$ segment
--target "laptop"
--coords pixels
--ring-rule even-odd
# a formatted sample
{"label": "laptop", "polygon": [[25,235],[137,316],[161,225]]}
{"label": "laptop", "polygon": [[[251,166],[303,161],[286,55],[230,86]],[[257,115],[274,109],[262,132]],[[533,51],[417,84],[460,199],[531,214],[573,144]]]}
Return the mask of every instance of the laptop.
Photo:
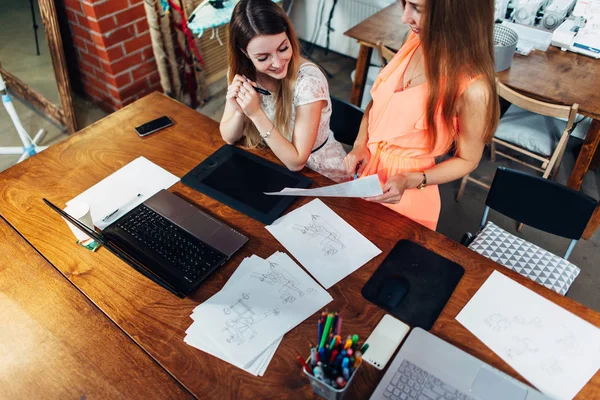
{"label": "laptop", "polygon": [[178,296],[183,297],[197,289],[200,284],[248,241],[247,237],[204,212],[194,205],[174,194],[163,189],[107,226],[101,233],[91,229],[47,200],[43,199],[47,205],[142,274]]}
{"label": "laptop", "polygon": [[370,399],[401,400],[432,400],[445,399],[478,400],[551,400],[551,398],[520,382],[428,332],[420,328],[414,328],[389,367]]}

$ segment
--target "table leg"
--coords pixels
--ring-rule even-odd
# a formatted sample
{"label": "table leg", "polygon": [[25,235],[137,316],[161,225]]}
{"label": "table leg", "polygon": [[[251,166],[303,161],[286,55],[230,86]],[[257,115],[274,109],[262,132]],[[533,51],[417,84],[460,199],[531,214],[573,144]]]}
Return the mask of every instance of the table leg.
{"label": "table leg", "polygon": [[350,100],[351,103],[359,107],[361,103],[366,81],[368,70],[369,64],[371,57],[373,48],[361,43],[357,60],[357,61],[354,79]]}
{"label": "table leg", "polygon": [[592,160],[597,147],[600,142],[600,120],[593,119],[590,127],[588,130],[587,135],[569,179],[568,183],[568,187],[578,190],[582,184],[585,174],[587,171]]}

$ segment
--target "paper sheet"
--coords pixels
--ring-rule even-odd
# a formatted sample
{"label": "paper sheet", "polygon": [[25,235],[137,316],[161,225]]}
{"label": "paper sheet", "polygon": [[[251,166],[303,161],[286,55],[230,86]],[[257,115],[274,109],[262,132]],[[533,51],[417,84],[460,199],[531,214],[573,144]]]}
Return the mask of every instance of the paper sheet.
{"label": "paper sheet", "polygon": [[267,261],[255,256],[245,259],[242,263],[252,263],[251,272],[241,276],[195,309],[193,314],[196,322],[204,327],[203,331],[233,364],[247,368],[270,346],[290,330],[316,312],[332,300],[331,296],[307,274],[285,253],[274,253]]}
{"label": "paper sheet", "polygon": [[[212,355],[238,367],[256,376],[262,376],[266,370],[270,362],[283,338],[283,336],[278,339],[261,354],[251,365],[246,368],[239,364],[237,364],[228,358],[218,346],[204,333],[202,325],[194,322],[186,331],[186,336],[183,341],[200,350]],[[241,263],[228,280],[221,290],[226,288],[247,274],[252,272],[254,263],[246,261]],[[194,311],[190,317],[195,321],[198,316]]]}
{"label": "paper sheet", "polygon": [[539,390],[549,396],[561,400],[572,399],[594,375],[600,367],[600,329],[587,322],[512,280],[498,272],[494,271],[456,318],[462,324]]}
{"label": "paper sheet", "polygon": [[[162,189],[167,189],[181,179],[143,157],[139,157],[88,189],[67,203],[68,206],[73,202],[81,202],[86,203],[90,206],[93,222],[98,228],[103,229],[123,215]],[[105,221],[102,220],[117,209],[120,210]]]}
{"label": "paper sheet", "polygon": [[320,188],[308,189],[285,188],[279,192],[274,192],[264,193],[267,195],[300,196],[331,197],[369,197],[383,194],[383,192],[377,175],[372,175],[355,180]]}
{"label": "paper sheet", "polygon": [[266,228],[325,288],[329,288],[382,252],[377,247],[336,214],[319,199],[315,199],[307,204],[285,215]]}

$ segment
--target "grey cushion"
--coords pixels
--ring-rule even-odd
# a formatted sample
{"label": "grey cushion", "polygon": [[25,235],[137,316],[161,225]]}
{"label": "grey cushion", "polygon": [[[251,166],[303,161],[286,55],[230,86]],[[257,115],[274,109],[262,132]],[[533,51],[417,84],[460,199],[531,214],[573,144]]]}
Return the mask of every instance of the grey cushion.
{"label": "grey cushion", "polygon": [[496,262],[517,272],[553,290],[562,295],[566,294],[571,284],[580,272],[579,268],[568,261],[549,252],[521,238],[515,236],[488,221],[483,229],[470,244],[469,248]]}
{"label": "grey cushion", "polygon": [[538,154],[549,157],[553,152],[566,126],[566,121],[533,113],[520,108],[512,104],[508,110],[501,119],[495,134],[495,137],[531,151]]}

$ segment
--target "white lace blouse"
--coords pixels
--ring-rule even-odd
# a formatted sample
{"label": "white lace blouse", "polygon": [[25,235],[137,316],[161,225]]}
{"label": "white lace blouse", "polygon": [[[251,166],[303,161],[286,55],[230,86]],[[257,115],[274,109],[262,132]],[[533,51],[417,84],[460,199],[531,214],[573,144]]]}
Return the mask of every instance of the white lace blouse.
{"label": "white lace blouse", "polygon": [[[341,144],[336,141],[329,127],[331,112],[331,102],[326,78],[320,69],[312,63],[305,63],[300,66],[294,92],[290,129],[293,133],[295,121],[296,107],[322,100],[327,100],[327,105],[322,110],[317,137],[311,154],[308,159],[306,166],[315,171],[337,182],[341,182],[350,179],[344,169],[343,160],[346,154]],[[269,119],[273,120],[275,115],[275,103],[274,96],[260,96],[261,102],[261,107]]]}

